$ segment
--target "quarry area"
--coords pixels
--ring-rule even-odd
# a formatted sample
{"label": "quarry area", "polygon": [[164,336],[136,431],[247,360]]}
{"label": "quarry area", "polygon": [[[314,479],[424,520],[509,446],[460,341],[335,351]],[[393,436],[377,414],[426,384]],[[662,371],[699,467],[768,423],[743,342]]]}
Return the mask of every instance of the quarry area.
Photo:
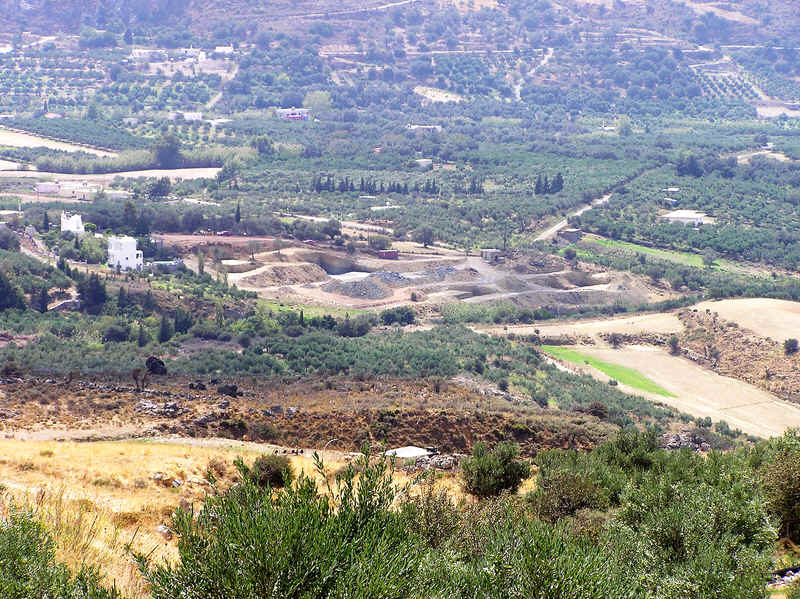
{"label": "quarry area", "polygon": [[224,273],[229,283],[267,299],[335,308],[376,308],[414,303],[432,306],[456,302],[479,304],[507,301],[519,307],[536,309],[545,306],[606,306],[618,303],[633,304],[670,298],[678,295],[641,277],[591,266],[581,268],[564,259],[533,250],[486,255],[467,255],[446,248],[429,247],[408,243],[400,251],[392,250],[385,254],[363,247],[350,251],[314,242],[282,247],[276,240],[265,238],[246,238],[175,235],[156,235],[158,239],[182,252],[187,266],[197,270],[197,251],[218,258],[211,264],[206,262],[204,271],[216,274]]}

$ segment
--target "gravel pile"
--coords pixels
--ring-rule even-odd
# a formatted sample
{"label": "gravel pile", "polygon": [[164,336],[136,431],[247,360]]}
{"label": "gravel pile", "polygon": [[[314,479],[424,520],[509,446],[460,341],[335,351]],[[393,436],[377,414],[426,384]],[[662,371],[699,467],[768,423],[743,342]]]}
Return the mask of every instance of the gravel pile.
{"label": "gravel pile", "polygon": [[327,284],[322,287],[323,291],[354,298],[369,299],[373,300],[384,299],[392,295],[391,290],[384,284],[372,277],[358,281],[344,282],[334,281]]}
{"label": "gravel pile", "polygon": [[688,432],[682,432],[673,434],[667,433],[661,437],[661,446],[668,450],[678,450],[687,448],[697,452],[707,452],[711,450],[710,446],[701,436]]}
{"label": "gravel pile", "polygon": [[411,283],[410,279],[396,272],[388,271],[380,271],[370,275],[367,279],[373,279],[381,283],[394,287],[398,287],[405,286]]}

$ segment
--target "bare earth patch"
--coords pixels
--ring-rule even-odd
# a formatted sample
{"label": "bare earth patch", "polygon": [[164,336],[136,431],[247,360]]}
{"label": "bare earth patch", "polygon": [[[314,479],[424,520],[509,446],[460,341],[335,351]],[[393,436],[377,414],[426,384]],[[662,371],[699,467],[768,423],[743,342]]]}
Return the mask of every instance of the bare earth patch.
{"label": "bare earth patch", "polygon": [[212,167],[208,168],[195,168],[164,170],[152,170],[130,171],[101,174],[72,174],[50,173],[38,171],[0,171],[0,177],[13,178],[24,178],[70,180],[76,180],[103,183],[109,183],[117,177],[136,179],[137,178],[157,178],[168,177],[173,181],[181,179],[190,180],[205,178],[214,179],[221,168]]}
{"label": "bare earth patch", "polygon": [[[689,414],[700,417],[710,416],[714,421],[726,420],[733,428],[739,428],[745,433],[765,437],[781,435],[788,427],[800,427],[800,407],[779,400],[773,395],[754,386],[732,378],[724,377],[683,358],[670,355],[667,351],[650,347],[628,346],[618,349],[591,347],[580,347],[581,352],[605,361],[620,364],[636,370],[678,397],[672,398],[652,395],[651,400],[664,403]],[[589,368],[596,377],[600,373]]]}
{"label": "bare earth patch", "polygon": [[628,335],[635,335],[653,333],[669,334],[681,332],[683,326],[679,319],[672,313],[659,313],[657,314],[646,314],[621,318],[613,318],[597,320],[581,320],[572,322],[566,321],[560,323],[511,326],[475,327],[481,332],[492,334],[500,334],[513,333],[519,335],[533,335],[537,329],[542,337],[583,336],[597,336],[603,333],[616,333]]}
{"label": "bare earth patch", "polygon": [[3,129],[0,129],[0,145],[25,148],[40,147],[71,152],[76,152],[80,151],[104,157],[116,157],[117,153],[97,149],[86,146],[58,141],[42,137],[36,135]]}
{"label": "bare earth patch", "polygon": [[422,96],[428,100],[434,102],[461,102],[465,99],[461,95],[445,90],[430,87],[418,86],[413,89],[415,93]]}
{"label": "bare earth patch", "polygon": [[788,338],[800,338],[800,303],[784,300],[760,298],[746,298],[717,301],[709,301],[698,304],[696,308],[718,313],[721,318],[735,323],[754,332],[760,336],[770,338],[782,342]]}

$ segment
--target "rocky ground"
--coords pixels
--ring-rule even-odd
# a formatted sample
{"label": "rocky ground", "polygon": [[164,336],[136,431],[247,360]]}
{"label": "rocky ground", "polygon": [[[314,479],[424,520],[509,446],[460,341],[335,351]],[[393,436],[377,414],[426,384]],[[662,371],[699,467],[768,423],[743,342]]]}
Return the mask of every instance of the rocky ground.
{"label": "rocky ground", "polygon": [[616,427],[587,414],[541,409],[502,392],[486,393],[458,383],[445,384],[437,393],[431,384],[388,380],[373,381],[321,380],[290,383],[247,381],[232,383],[212,379],[202,380],[176,379],[157,380],[154,376],[141,393],[126,381],[90,380],[71,381],[7,378],[0,382],[0,428],[8,438],[57,439],[110,439],[175,435],[205,438],[215,437],[268,442],[290,447],[326,447],[348,451],[358,450],[364,445],[397,447],[406,445],[435,446],[443,452],[469,452],[476,441],[495,442],[514,438],[528,456],[547,448],[591,448],[615,432]]}

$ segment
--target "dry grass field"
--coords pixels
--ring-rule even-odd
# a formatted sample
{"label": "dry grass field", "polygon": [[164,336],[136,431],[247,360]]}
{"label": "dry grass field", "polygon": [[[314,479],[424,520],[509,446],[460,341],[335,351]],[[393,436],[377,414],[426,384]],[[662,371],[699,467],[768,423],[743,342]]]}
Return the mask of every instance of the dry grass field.
{"label": "dry grass field", "polygon": [[[171,514],[178,507],[199,509],[205,497],[214,491],[206,477],[210,470],[218,480],[219,489],[232,485],[237,476],[234,461],[241,457],[247,464],[261,454],[276,451],[276,446],[217,439],[175,439],[168,440],[72,443],[0,440],[0,515],[13,503],[34,508],[53,534],[58,547],[58,557],[74,567],[84,563],[100,567],[108,584],[115,583],[124,596],[133,599],[145,599],[147,590],[126,547],[130,543],[132,550],[163,559],[174,559],[177,554],[176,540],[166,538],[155,529],[169,523]],[[327,473],[331,477],[347,465],[347,455],[340,452],[322,451]],[[460,500],[465,498],[456,473],[442,473],[436,484]],[[312,455],[291,456],[293,470],[316,477]],[[399,470],[395,474],[395,482],[402,487],[413,483],[415,475]],[[533,489],[532,479],[523,484],[520,494]]]}

